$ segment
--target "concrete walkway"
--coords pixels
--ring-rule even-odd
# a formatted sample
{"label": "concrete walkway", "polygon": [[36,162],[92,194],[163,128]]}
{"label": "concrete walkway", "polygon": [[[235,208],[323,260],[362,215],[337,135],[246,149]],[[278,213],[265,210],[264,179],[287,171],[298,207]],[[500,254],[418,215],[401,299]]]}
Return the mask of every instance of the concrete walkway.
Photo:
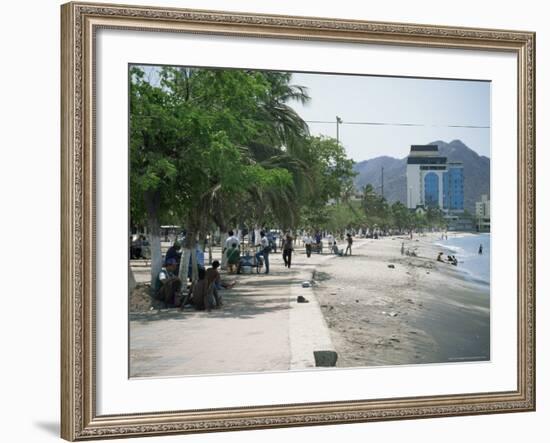
{"label": "concrete walkway", "polygon": [[[130,377],[167,376],[282,371],[315,367],[314,351],[334,351],[330,334],[319,305],[312,289],[302,287],[302,282],[310,280],[317,264],[337,257],[328,254],[320,255],[314,254],[308,259],[303,250],[298,249],[293,255],[292,269],[285,269],[280,253],[270,255],[270,275],[222,275],[222,278],[237,279],[237,285],[231,290],[222,291],[225,306],[210,313],[191,309],[154,311],[141,314],[130,314]],[[298,295],[303,295],[309,303],[296,303]],[[362,240],[357,240],[353,247],[360,247]]]}

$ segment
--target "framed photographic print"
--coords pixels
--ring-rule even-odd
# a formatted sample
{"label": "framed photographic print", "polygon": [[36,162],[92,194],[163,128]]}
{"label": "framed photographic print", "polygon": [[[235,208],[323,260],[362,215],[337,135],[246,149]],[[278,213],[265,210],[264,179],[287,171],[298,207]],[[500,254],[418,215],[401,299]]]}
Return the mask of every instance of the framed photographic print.
{"label": "framed photographic print", "polygon": [[62,5],[62,437],[69,440],[186,433],[528,411],[535,409],[535,34],[530,32],[97,4],[75,2]]}

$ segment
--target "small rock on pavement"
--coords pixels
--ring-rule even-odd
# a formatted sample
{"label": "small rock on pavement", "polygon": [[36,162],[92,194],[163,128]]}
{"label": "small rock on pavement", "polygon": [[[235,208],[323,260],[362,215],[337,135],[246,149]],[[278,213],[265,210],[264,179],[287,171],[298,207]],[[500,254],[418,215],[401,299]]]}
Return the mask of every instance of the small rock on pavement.
{"label": "small rock on pavement", "polygon": [[337,352],[329,350],[323,350],[319,351],[314,351],[315,367],[332,367],[336,366],[336,361],[337,363],[338,356]]}

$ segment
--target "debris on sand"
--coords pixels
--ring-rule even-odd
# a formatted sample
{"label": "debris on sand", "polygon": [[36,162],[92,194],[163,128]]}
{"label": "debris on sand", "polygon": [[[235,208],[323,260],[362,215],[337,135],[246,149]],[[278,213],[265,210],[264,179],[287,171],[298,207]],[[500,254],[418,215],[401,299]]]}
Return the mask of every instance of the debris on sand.
{"label": "debris on sand", "polygon": [[151,297],[150,292],[150,284],[142,283],[138,283],[132,291],[129,298],[129,311],[133,313],[137,313],[146,312],[156,309],[155,300]]}

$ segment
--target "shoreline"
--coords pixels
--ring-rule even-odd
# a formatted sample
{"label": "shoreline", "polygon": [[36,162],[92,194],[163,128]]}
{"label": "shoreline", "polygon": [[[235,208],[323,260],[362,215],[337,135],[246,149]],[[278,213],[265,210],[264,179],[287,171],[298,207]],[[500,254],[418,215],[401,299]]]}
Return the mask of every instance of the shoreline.
{"label": "shoreline", "polygon": [[[441,242],[451,241],[454,239],[461,239],[469,237],[475,237],[480,238],[480,236],[486,235],[490,238],[490,233],[484,233],[470,233],[470,235],[462,235],[452,236],[447,240],[435,239],[433,244],[444,251],[444,255],[456,255],[463,260],[459,261],[459,265],[456,269],[462,272],[466,278],[473,282],[490,286],[490,266],[489,269],[488,275],[484,275],[484,273],[477,273],[472,267],[472,260],[475,256],[470,254],[466,257],[461,253],[465,251],[463,245],[445,244]],[[461,267],[460,263],[464,264]]]}
{"label": "shoreline", "polygon": [[[336,257],[317,268],[314,288],[331,333],[332,339],[339,355],[338,367],[348,367],[451,362],[456,361],[486,361],[490,359],[490,289],[488,283],[469,279],[465,271],[446,263],[437,262],[435,258],[441,247],[434,244],[439,234],[427,233],[411,240],[402,235],[369,241],[356,249],[354,257]],[[417,258],[400,254],[401,242],[405,242],[405,249],[416,250]]]}

